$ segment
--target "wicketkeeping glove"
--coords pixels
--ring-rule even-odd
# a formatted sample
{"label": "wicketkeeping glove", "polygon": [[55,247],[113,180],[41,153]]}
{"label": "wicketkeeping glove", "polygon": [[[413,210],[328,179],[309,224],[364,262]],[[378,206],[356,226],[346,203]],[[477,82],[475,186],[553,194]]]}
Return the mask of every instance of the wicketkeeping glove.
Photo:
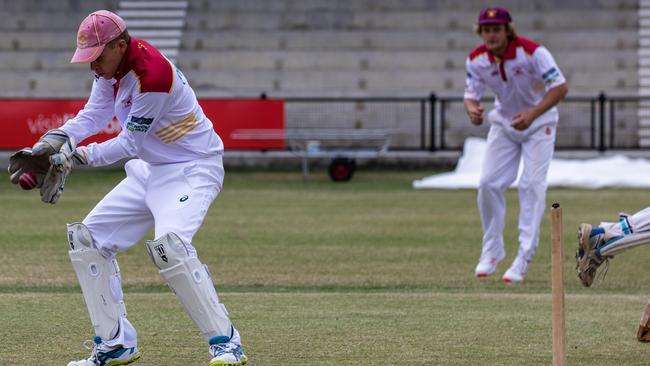
{"label": "wicketkeeping glove", "polygon": [[32,148],[24,148],[10,156],[8,171],[10,175],[10,181],[14,184],[18,184],[20,176],[24,173],[31,172],[35,174],[37,178],[37,187],[41,187],[44,178],[50,167],[49,156],[42,155],[38,156],[33,155]]}
{"label": "wicketkeeping glove", "polygon": [[[69,136],[63,131],[59,129],[54,129],[47,132],[36,142],[32,148],[25,148],[17,152],[10,157],[10,162],[8,170],[10,175],[10,179],[13,184],[17,184],[21,175],[26,172],[31,172],[35,174],[37,178],[37,187],[41,187],[44,178],[50,167],[49,156],[59,152],[62,146],[71,143]],[[74,141],[72,141],[71,150],[74,150]]]}
{"label": "wicketkeeping glove", "polygon": [[[48,157],[60,151],[63,145],[71,142],[70,137],[62,130],[58,129],[54,129],[45,133],[37,142],[32,148],[32,154],[36,156],[44,155]],[[69,150],[74,150],[74,140],[73,143]]]}
{"label": "wicketkeeping glove", "polygon": [[44,179],[40,192],[42,201],[48,203],[56,203],[63,191],[66,179],[74,166],[87,165],[87,160],[82,151],[78,152],[75,148],[74,139],[70,139],[70,143],[67,143],[62,146],[59,153],[54,154],[49,157],[49,161],[51,165]]}

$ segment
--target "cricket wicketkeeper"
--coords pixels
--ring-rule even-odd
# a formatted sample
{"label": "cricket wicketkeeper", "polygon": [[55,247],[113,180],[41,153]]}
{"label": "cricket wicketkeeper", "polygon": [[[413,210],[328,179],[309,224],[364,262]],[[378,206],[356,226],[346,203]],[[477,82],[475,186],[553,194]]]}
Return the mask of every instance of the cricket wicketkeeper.
{"label": "cricket wicketkeeper", "polygon": [[[199,105],[192,89],[180,70],[148,42],[128,36],[125,21],[112,12],[101,10],[91,14],[82,21],[77,34],[77,48],[70,62],[89,64],[95,78],[90,96],[84,108],[60,128],[46,133],[33,147],[21,150],[10,159],[11,182],[19,184],[21,176],[28,173],[37,177],[30,181],[40,186],[42,201],[54,203],[59,199],[67,174],[78,165],[105,166],[126,158],[135,158],[125,163],[126,178],[102,199],[81,223],[68,224],[69,255],[80,284],[94,330],[94,347],[89,357],[71,362],[67,366],[124,365],[140,359],[136,330],[127,318],[116,255],[134,245],[151,229],[155,229],[155,240],[146,241],[147,251],[162,277],[173,290],[207,342],[212,365],[243,365],[248,361],[242,350],[240,338],[216,292],[207,266],[199,261],[192,240],[202,223],[210,205],[221,190],[224,174],[222,159],[223,143]],[[97,133],[109,123],[114,116],[123,128],[117,137],[102,143],[76,147],[77,142]]]}

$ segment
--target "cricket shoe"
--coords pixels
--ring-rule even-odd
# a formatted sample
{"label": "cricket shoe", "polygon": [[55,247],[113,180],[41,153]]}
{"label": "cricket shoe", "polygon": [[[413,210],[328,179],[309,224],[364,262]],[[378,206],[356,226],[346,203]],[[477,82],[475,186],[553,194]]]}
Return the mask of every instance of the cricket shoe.
{"label": "cricket shoe", "polygon": [[583,286],[590,287],[594,281],[599,267],[605,262],[605,271],[602,273],[606,273],[607,263],[611,256],[601,256],[598,252],[599,246],[606,242],[607,239],[605,230],[601,227],[593,227],[589,224],[583,223],[578,227],[578,249],[575,256],[576,260],[576,269],[580,280]]}
{"label": "cricket shoe", "polygon": [[210,343],[209,353],[212,357],[210,362],[210,366],[232,365],[237,366],[245,365],[248,361],[247,357],[243,352],[241,346],[230,341],[229,337],[221,337],[217,336],[212,338],[209,343]]}
{"label": "cricket shoe", "polygon": [[500,261],[505,257],[505,253],[498,257],[491,256],[481,257],[475,269],[475,275],[480,278],[487,277],[491,275],[496,272],[497,266]]}
{"label": "cricket shoe", "polygon": [[141,357],[141,355],[136,347],[126,348],[121,346],[110,347],[102,343],[101,337],[96,336],[93,340],[94,344],[90,358],[85,359],[68,363],[68,366],[111,366],[126,365],[135,362]]}
{"label": "cricket shoe", "polygon": [[527,273],[529,262],[522,257],[518,255],[510,267],[505,273],[502,278],[503,281],[507,283],[519,283],[523,282]]}

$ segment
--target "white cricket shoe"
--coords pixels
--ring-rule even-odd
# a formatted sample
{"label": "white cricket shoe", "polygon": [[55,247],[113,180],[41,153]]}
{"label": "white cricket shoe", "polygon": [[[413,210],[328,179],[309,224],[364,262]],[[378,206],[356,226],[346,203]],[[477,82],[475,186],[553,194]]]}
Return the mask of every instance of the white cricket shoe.
{"label": "white cricket shoe", "polygon": [[[221,343],[213,343],[210,345],[209,352],[212,357],[210,362],[210,366],[232,365],[237,366],[245,365],[248,360],[240,345],[234,343],[229,341]],[[220,338],[219,336],[214,338]]]}
{"label": "white cricket shoe", "polygon": [[523,258],[518,255],[510,267],[505,273],[502,278],[504,282],[509,283],[520,283],[524,281],[528,268],[529,262]]}
{"label": "white cricket shoe", "polygon": [[489,276],[496,272],[497,267],[498,263],[502,260],[505,255],[503,253],[500,257],[488,256],[481,258],[475,269],[475,275],[480,278]]}
{"label": "white cricket shoe", "polygon": [[126,365],[137,361],[141,356],[137,348],[138,347],[125,348],[121,346],[111,347],[104,345],[100,337],[97,336],[93,339],[94,347],[90,356],[86,359],[81,360],[68,363],[68,366],[109,366]]}

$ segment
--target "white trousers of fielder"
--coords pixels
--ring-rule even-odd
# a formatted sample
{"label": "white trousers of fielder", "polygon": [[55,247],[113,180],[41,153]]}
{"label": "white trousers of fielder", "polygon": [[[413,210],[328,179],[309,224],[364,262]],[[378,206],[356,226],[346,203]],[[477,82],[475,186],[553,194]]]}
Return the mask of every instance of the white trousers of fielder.
{"label": "white trousers of fielder", "polygon": [[[175,233],[187,247],[190,257],[196,257],[196,251],[191,244],[193,237],[199,229],[210,205],[221,190],[224,176],[222,157],[218,156],[183,163],[152,165],[138,159],[128,161],[125,166],[127,177],[123,180],[98,203],[83,221],[90,232],[95,246],[104,258],[111,260],[115,259],[116,254],[128,249],[138,242],[153,228],[156,240],[169,233]],[[129,321],[124,317],[119,325],[119,331],[113,339],[104,341],[108,346],[119,345],[126,347],[135,347],[137,343],[137,332]],[[240,334],[233,328],[231,341],[240,345]]]}
{"label": "white trousers of fielder", "polygon": [[503,235],[506,213],[505,190],[516,180],[521,159],[523,159],[523,169],[518,186],[520,208],[519,217],[519,246],[518,255],[527,261],[532,260],[538,246],[541,222],[544,212],[548,169],[553,155],[557,120],[543,120],[547,118],[556,118],[555,115],[542,115],[526,130],[520,132],[502,125],[511,121],[495,121],[499,118],[504,119],[495,111],[491,111],[488,116],[491,124],[487,139],[487,146],[482,168],[477,200],[484,233],[483,237],[481,258],[493,258],[502,259],[505,254]]}

